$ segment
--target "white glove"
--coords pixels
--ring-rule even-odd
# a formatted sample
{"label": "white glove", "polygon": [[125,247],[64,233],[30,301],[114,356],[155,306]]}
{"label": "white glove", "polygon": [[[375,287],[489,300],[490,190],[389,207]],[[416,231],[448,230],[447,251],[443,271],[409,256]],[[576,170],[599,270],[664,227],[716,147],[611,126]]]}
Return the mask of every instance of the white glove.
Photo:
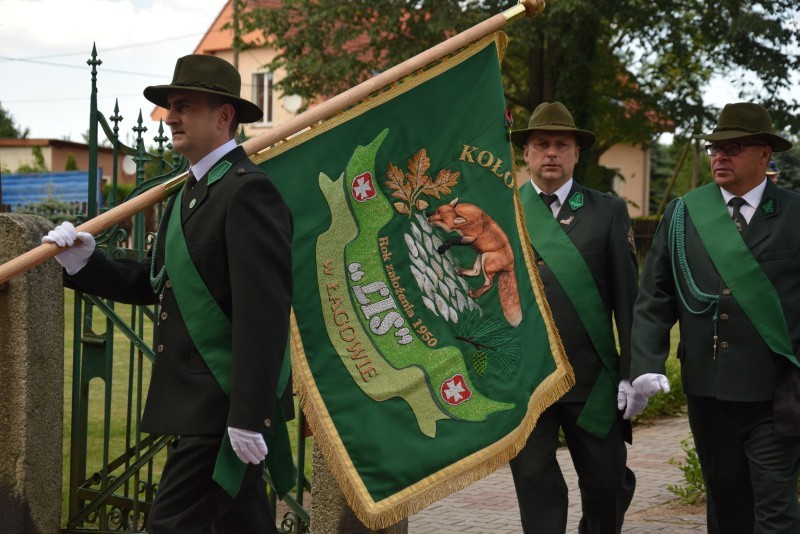
{"label": "white glove", "polygon": [[232,448],[240,460],[244,463],[248,463],[257,464],[263,461],[268,453],[268,449],[261,433],[232,427],[228,427],[228,433]]}
{"label": "white glove", "polygon": [[93,236],[86,232],[77,232],[74,226],[69,222],[66,221],[49,232],[46,236],[42,237],[42,243],[53,243],[60,247],[69,247],[55,256],[55,258],[65,269],[69,275],[73,275],[79,271],[88,263],[89,259],[95,248],[95,240]]}
{"label": "white glove", "polygon": [[648,398],[662,391],[667,394],[670,390],[669,382],[666,376],[662,374],[652,373],[646,373],[633,380],[632,385],[638,392]]}
{"label": "white glove", "polygon": [[639,413],[644,410],[648,403],[648,398],[637,391],[631,384],[629,380],[624,379],[619,382],[617,399],[619,411],[624,409],[623,418],[628,420]]}

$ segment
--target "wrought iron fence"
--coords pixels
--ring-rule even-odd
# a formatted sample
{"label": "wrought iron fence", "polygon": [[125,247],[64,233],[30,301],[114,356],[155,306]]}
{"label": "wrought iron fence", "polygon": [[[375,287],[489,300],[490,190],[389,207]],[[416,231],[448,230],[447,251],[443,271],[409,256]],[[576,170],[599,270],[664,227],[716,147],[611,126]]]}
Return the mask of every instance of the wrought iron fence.
{"label": "wrought iron fence", "polygon": [[[157,490],[166,447],[172,437],[142,434],[140,420],[152,362],[155,357],[153,349],[153,326],[158,313],[157,306],[125,306],[90,295],[76,292],[73,311],[72,388],[69,428],[69,476],[65,533],[92,532],[140,532],[144,530],[148,512]],[[92,86],[90,115],[89,200],[84,216],[90,218],[98,215],[97,194],[97,174],[98,136],[100,127],[112,144],[114,153],[111,188],[102,210],[112,209],[117,203],[118,155],[130,155],[136,165],[135,186],[128,197],[134,196],[184,171],[188,163],[178,155],[171,156],[162,123],[153,139],[157,146],[152,153],[146,150],[141,110],[133,130],[136,136],[134,148],[121,143],[119,132],[120,115],[118,102],[108,120],[97,108],[97,68],[101,63],[94,47],[90,61]],[[109,257],[144,258],[154,238],[154,229],[148,227],[144,213],[138,213],[130,224],[113,227],[96,237],[97,245]],[[283,499],[283,516],[279,519],[281,532],[307,532],[311,517],[303,506],[304,494],[311,489],[305,474],[305,439],[301,412],[298,423],[296,490]],[[274,512],[277,501],[266,471],[265,476]],[[145,178],[145,164],[155,176]],[[162,205],[157,209],[160,220]]]}

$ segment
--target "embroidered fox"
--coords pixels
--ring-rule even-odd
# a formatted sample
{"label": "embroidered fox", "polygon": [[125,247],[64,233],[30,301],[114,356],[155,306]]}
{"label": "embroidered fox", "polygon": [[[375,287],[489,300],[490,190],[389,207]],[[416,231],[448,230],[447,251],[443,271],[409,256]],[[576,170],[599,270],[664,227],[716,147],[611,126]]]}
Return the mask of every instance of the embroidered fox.
{"label": "embroidered fox", "polygon": [[427,219],[431,224],[448,232],[456,232],[461,236],[447,239],[437,250],[442,255],[453,245],[470,245],[478,255],[472,269],[457,269],[460,276],[477,276],[483,272],[484,284],[479,288],[468,291],[471,298],[478,298],[491,288],[497,275],[500,302],[506,319],[511,326],[515,327],[521,322],[522,316],[514,267],[514,257],[508,237],[501,228],[485,211],[473,204],[460,203],[457,197],[449,203],[440,206]]}

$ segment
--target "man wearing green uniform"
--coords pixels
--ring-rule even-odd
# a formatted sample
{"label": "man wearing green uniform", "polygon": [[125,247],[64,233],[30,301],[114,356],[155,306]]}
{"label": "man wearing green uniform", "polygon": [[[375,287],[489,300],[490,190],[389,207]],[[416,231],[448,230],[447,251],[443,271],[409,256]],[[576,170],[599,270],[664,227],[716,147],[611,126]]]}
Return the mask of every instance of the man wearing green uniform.
{"label": "man wearing green uniform", "polygon": [[796,487],[800,465],[800,362],[800,195],[779,188],[764,176],[774,151],[789,150],[791,143],[773,132],[771,117],[764,107],[751,103],[726,104],[712,133],[698,136],[706,141],[714,182],[673,201],[666,211],[647,258],[635,310],[631,373],[634,389],[649,397],[667,387],[664,364],[669,352],[670,329],[679,320],[680,340],[677,350],[689,412],[689,420],[707,489],[707,524],[710,533],[800,533],[800,512]]}
{"label": "man wearing green uniform", "polygon": [[519,189],[536,262],[553,316],[576,380],[575,386],[541,415],[525,447],[511,463],[524,532],[563,533],[567,526],[568,491],[556,458],[559,428],[562,428],[580,481],[582,512],[579,531],[583,533],[619,533],[634,491],[635,477],[626,466],[626,440],[630,442],[630,425],[617,409],[631,409],[645,400],[619,379],[620,359],[613,336],[612,317],[616,323],[623,362],[628,359],[632,315],[637,287],[637,267],[626,204],[619,198],[578,185],[571,176],[581,153],[595,142],[594,133],[576,128],[570,112],[560,103],[543,103],[534,110],[527,129],[512,132],[512,142],[521,148],[533,179]]}
{"label": "man wearing green uniform", "polygon": [[254,104],[239,97],[241,83],[238,71],[223,59],[206,55],[191,55],[178,59],[171,85],[146,87],[144,95],[152,102],[167,109],[166,124],[171,128],[173,148],[190,162],[190,174],[184,187],[168,201],[151,255],[141,261],[105,258],[89,233],[77,233],[70,223],[63,223],[42,240],[70,248],[55,257],[65,267],[67,286],[121,302],[146,305],[160,302],[153,369],[141,427],[144,432],[173,435],[157,494],[146,523],[150,534],[276,532],[266,495],[262,464],[268,452],[265,436],[272,434],[281,411],[276,394],[287,338],[292,287],[291,260],[292,223],[290,214],[276,187],[233,140],[238,123],[259,121],[263,112]]}

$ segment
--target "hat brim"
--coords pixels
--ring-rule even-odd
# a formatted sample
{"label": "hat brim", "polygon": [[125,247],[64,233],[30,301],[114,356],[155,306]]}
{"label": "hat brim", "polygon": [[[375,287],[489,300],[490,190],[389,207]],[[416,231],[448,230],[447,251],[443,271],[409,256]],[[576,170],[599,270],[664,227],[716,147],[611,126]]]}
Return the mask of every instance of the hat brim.
{"label": "hat brim", "polygon": [[546,132],[570,132],[575,134],[578,147],[582,152],[593,145],[596,139],[596,135],[592,132],[575,128],[555,126],[549,126],[540,128],[530,128],[522,130],[511,131],[511,141],[522,150],[528,140],[530,133],[537,131]]}
{"label": "hat brim", "polygon": [[216,95],[230,99],[237,111],[239,123],[249,123],[258,122],[263,116],[263,111],[256,105],[248,100],[238,97],[233,96],[227,93],[201,87],[194,87],[175,85],[160,85],[158,86],[149,86],[144,89],[143,94],[149,101],[163,108],[168,108],[168,97],[170,92],[175,91],[193,91]]}
{"label": "hat brim", "polygon": [[694,136],[696,138],[711,141],[719,141],[736,139],[746,137],[755,137],[753,136],[763,137],[775,152],[780,152],[788,150],[794,145],[786,139],[769,132],[750,132],[742,130],[723,130],[707,134],[702,134]]}

